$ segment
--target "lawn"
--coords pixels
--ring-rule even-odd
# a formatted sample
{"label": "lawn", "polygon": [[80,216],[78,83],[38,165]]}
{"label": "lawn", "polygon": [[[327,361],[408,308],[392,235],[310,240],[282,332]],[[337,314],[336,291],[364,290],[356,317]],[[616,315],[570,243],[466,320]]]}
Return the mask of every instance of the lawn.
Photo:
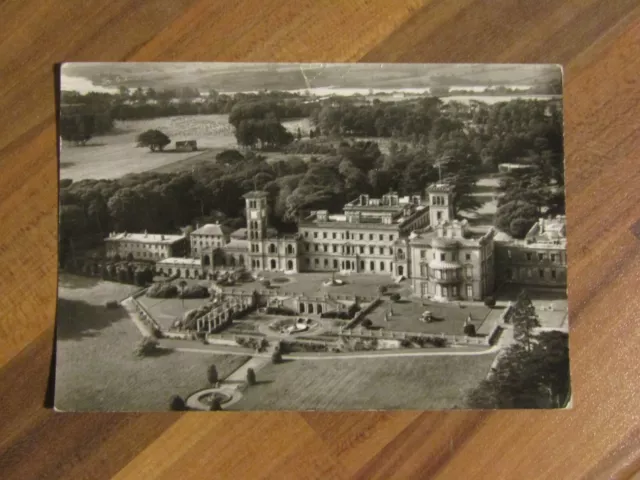
{"label": "lawn", "polygon": [[130,296],[131,294],[140,289],[140,287],[131,285],[108,281],[92,277],[86,277],[64,273],[60,273],[58,280],[58,296],[70,300],[87,300],[94,304],[104,306],[107,301],[120,301]]}
{"label": "lawn", "polygon": [[151,315],[164,329],[168,329],[177,318],[181,318],[186,311],[200,307],[211,299],[185,299],[173,298],[169,299],[161,298],[151,298],[144,295],[136,298]]}
{"label": "lawn", "polygon": [[[378,296],[378,286],[383,285],[390,285],[393,281],[390,276],[382,275],[365,274],[335,275],[336,279],[344,280],[345,284],[341,286],[324,286],[323,282],[332,279],[331,273],[327,272],[321,273],[302,273],[287,275],[277,272],[260,272],[261,276],[272,280],[271,291],[275,293],[280,292],[284,294],[304,294],[312,296],[318,296],[326,292],[332,295],[355,295],[373,297]],[[242,283],[228,288],[238,291],[264,290],[265,288],[259,281]],[[283,283],[274,283],[273,278],[285,278],[289,281]]]}
{"label": "lawn", "polygon": [[[61,287],[58,307],[55,386],[55,405],[62,410],[95,410],[118,411],[167,410],[168,400],[171,395],[178,394],[184,397],[197,390],[206,387],[206,369],[211,363],[215,363],[222,378],[227,376],[249,359],[244,356],[176,352],[140,359],[133,356],[133,348],[140,338],[140,334],[123,309],[108,309],[104,307],[104,300],[113,296],[115,284],[98,280],[93,287],[84,289],[83,296],[78,288]],[[81,281],[77,279],[67,275],[61,284]]]}
{"label": "lawn", "polygon": [[437,356],[404,358],[398,357],[318,360],[294,360],[276,365],[270,364],[257,372],[258,384],[247,389],[242,400],[229,408],[233,410],[344,410],[397,409],[442,409],[463,407],[465,392],[474,387],[486,376],[495,355],[486,354],[474,356]]}
{"label": "lawn", "polygon": [[[437,334],[443,333],[453,335],[463,335],[464,322],[471,315],[471,322],[478,328],[491,310],[482,304],[473,305],[465,304],[460,306],[455,302],[451,303],[431,302],[423,302],[413,299],[404,299],[399,302],[391,302],[387,296],[384,301],[366,316],[372,321],[374,326],[383,328],[387,330],[430,333]],[[419,320],[420,315],[426,310],[430,311],[435,321],[428,323]],[[388,322],[385,321],[385,314],[391,307],[393,314]]]}

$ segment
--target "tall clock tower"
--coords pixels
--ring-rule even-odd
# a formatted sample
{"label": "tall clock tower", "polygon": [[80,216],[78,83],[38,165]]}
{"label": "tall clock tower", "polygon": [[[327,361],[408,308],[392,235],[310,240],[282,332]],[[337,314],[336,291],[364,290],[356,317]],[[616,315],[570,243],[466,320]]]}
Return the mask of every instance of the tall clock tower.
{"label": "tall clock tower", "polygon": [[268,217],[267,193],[262,191],[253,191],[244,195],[246,203],[247,233],[247,239],[249,243],[249,253],[251,260],[251,267],[254,269],[264,269],[264,241],[267,237]]}

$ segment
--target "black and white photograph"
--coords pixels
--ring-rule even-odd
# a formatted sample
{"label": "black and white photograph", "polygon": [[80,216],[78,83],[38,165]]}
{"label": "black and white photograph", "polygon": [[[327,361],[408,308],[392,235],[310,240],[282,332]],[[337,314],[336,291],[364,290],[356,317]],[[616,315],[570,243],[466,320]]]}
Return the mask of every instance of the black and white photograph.
{"label": "black and white photograph", "polygon": [[559,65],[521,64],[67,63],[60,66],[58,118],[59,164],[59,276],[56,326],[55,411],[159,411],[543,409],[571,409],[567,283],[567,227],[564,180],[562,69]]}

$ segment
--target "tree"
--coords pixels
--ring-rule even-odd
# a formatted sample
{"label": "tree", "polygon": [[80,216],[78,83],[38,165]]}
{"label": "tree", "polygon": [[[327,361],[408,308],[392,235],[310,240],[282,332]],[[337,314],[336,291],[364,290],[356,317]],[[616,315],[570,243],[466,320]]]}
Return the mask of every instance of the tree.
{"label": "tree", "polygon": [[219,377],[217,369],[214,363],[208,367],[207,372],[207,376],[208,382],[212,385],[218,383],[219,379]]}
{"label": "tree", "polygon": [[396,302],[400,301],[401,297],[402,296],[398,293],[392,293],[389,298],[394,302]]}
{"label": "tree", "polygon": [[541,326],[534,307],[527,293],[523,290],[519,295],[513,307],[514,309],[511,319],[514,330],[514,339],[521,344],[522,344],[526,351],[530,351],[532,347],[532,339],[534,335],[534,329]]}
{"label": "tree", "polygon": [[496,214],[495,221],[497,228],[517,238],[524,238],[529,229],[538,219],[538,209],[533,205],[524,201],[517,200],[504,204],[498,207]]}
{"label": "tree", "polygon": [[[184,310],[184,296],[185,288],[186,288],[188,284],[186,281],[187,280],[181,280],[179,281],[180,291],[180,295],[182,303],[182,307]],[[213,383],[215,382],[210,382]]]}
{"label": "tree", "polygon": [[138,135],[137,140],[138,145],[144,147],[148,147],[153,152],[158,151],[156,150],[163,151],[164,147],[165,147],[171,143],[170,139],[167,135],[162,132],[158,130],[152,129],[153,130],[148,130]]}
{"label": "tree", "polygon": [[273,352],[272,357],[272,362],[273,364],[277,364],[282,363],[282,355],[280,351],[281,350],[277,350]]}
{"label": "tree", "polygon": [[185,411],[186,409],[186,405],[184,399],[180,396],[178,395],[174,395],[170,397],[169,404],[169,410],[174,411]]}
{"label": "tree", "polygon": [[490,308],[494,308],[496,304],[496,302],[495,298],[491,296],[487,296],[486,298],[485,296],[484,302],[485,306],[489,307]]}
{"label": "tree", "polygon": [[133,353],[138,357],[143,357],[150,356],[156,353],[158,349],[158,343],[154,338],[145,336],[137,343]]}
{"label": "tree", "polygon": [[464,335],[472,337],[476,336],[476,329],[474,324],[470,323],[469,323],[464,326],[464,331],[463,329]]}
{"label": "tree", "polygon": [[249,368],[247,371],[246,378],[247,384],[250,385],[255,385],[256,383],[256,375],[254,370],[252,369],[254,368]]}
{"label": "tree", "polygon": [[534,340],[531,350],[527,350],[523,345],[516,343],[507,348],[488,377],[467,394],[467,407],[472,408],[490,409],[499,408],[558,408],[563,406],[570,396],[568,341],[568,336],[565,332],[551,331],[538,334]]}
{"label": "tree", "polygon": [[59,125],[59,132],[60,136],[63,140],[73,142],[77,145],[85,145],[87,141],[92,138],[94,131],[95,117],[90,114],[74,114],[68,115],[63,113],[60,118]]}

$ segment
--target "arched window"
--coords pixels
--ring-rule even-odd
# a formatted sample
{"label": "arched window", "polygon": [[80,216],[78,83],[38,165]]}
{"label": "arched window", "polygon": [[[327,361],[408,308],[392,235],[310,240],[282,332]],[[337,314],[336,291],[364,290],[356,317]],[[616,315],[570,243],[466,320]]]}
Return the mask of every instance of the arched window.
{"label": "arched window", "polygon": [[275,269],[277,268],[276,264],[276,260],[275,259],[271,259],[270,263],[271,265],[271,269]]}
{"label": "arched window", "polygon": [[244,265],[244,259],[243,255],[239,255],[238,260],[239,265]]}
{"label": "arched window", "polygon": [[308,305],[308,313],[312,314],[313,312],[314,314],[314,310],[313,305],[314,304],[310,303]]}
{"label": "arched window", "polygon": [[380,271],[384,271],[385,269],[385,264],[382,260],[380,263]]}
{"label": "arched window", "polygon": [[269,253],[276,253],[276,248],[275,244],[270,244],[269,247]]}
{"label": "arched window", "polygon": [[293,263],[290,259],[287,263],[287,269],[289,270],[293,270],[294,266],[293,268]]}
{"label": "arched window", "polygon": [[287,254],[293,254],[294,252],[293,246],[290,244],[288,245],[287,246]]}

